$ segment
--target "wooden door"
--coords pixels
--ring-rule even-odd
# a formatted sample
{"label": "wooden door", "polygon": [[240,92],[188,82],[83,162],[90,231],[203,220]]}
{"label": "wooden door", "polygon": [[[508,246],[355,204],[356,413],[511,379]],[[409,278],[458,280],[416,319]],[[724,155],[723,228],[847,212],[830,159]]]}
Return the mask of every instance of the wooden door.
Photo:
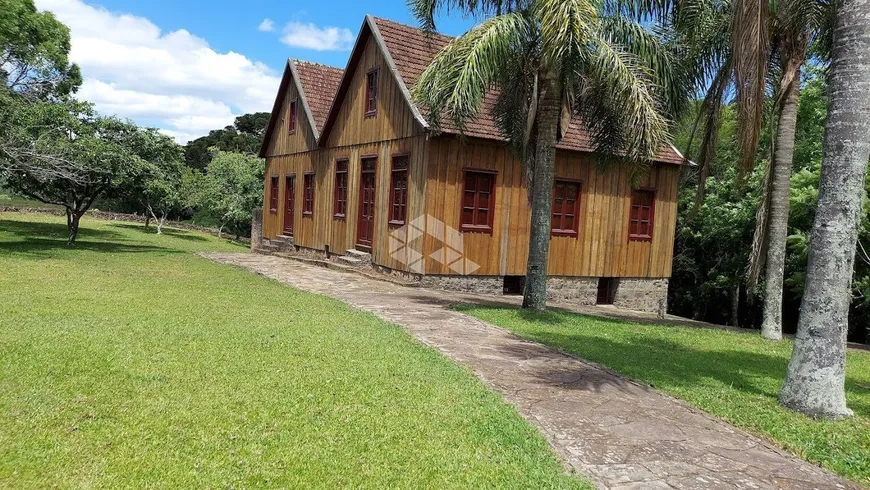
{"label": "wooden door", "polygon": [[368,250],[370,250],[373,242],[375,204],[375,194],[376,158],[363,158],[361,162],[360,193],[357,233],[357,247]]}
{"label": "wooden door", "polygon": [[283,233],[288,236],[292,236],[293,234],[295,210],[295,175],[293,176],[286,176],[285,198],[284,217]]}

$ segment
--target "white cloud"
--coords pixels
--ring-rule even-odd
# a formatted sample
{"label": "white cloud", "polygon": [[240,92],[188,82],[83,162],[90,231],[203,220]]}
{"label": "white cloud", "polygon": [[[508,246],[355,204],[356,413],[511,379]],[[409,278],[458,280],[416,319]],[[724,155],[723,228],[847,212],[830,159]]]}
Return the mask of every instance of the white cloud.
{"label": "white cloud", "polygon": [[164,134],[174,139],[178,143],[183,145],[192,140],[196,139],[203,135],[200,133],[194,133],[181,131],[177,131],[165,129],[160,129],[159,132]]}
{"label": "white cloud", "polygon": [[275,26],[274,22],[270,19],[269,18],[265,18],[258,26],[258,30],[264,32],[270,32],[274,31]]}
{"label": "white cloud", "polygon": [[303,23],[294,21],[286,25],[281,40],[283,43],[293,47],[298,47],[320,51],[327,51],[348,50],[353,46],[354,38],[353,34],[349,29],[329,26],[323,27],[319,27],[312,23]]}
{"label": "white cloud", "polygon": [[221,53],[211,48],[207,41],[184,30],[165,32],[147,19],[128,14],[111,12],[103,8],[89,5],[80,0],[35,0],[39,9],[51,11],[71,29],[72,45],[70,58],[81,66],[85,80],[79,92],[80,98],[94,102],[100,112],[152,122],[181,142],[231,124],[235,116],[243,113],[270,110],[280,79],[268,66],[232,51]]}

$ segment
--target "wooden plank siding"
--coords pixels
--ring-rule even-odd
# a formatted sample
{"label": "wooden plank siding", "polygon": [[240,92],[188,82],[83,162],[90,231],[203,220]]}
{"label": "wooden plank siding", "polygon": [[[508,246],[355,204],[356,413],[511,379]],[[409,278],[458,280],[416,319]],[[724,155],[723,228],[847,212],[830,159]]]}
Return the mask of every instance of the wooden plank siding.
{"label": "wooden plank siding", "polygon": [[[615,167],[605,170],[598,167],[592,154],[558,151],[555,177],[576,180],[582,183],[577,237],[555,236],[551,239],[548,273],[552,275],[602,277],[670,277],[671,269],[679,177],[679,167],[672,165],[655,165],[639,181],[639,187],[654,189],[656,193],[653,240],[649,241],[629,241],[628,230],[631,196],[630,174],[626,168]],[[463,168],[469,168],[496,171],[495,200],[495,216],[492,233],[462,233],[465,256],[481,266],[475,275],[524,275],[527,258],[530,212],[523,168],[503,145],[473,139],[466,145],[455,138],[438,137],[430,140],[427,193],[428,213],[453,228],[460,229],[460,201],[463,190]],[[427,258],[425,274],[453,274],[448,265]],[[426,237],[421,252],[427,257],[441,249],[443,244],[433,237]]]}
{"label": "wooden plank siding", "polygon": [[[389,236],[395,229],[388,224],[391,163],[393,155],[407,153],[410,157],[407,222],[427,214],[455,229],[460,229],[460,200],[463,190],[463,168],[474,168],[496,172],[493,234],[462,232],[465,256],[481,266],[476,275],[525,275],[530,213],[523,169],[503,145],[475,140],[465,144],[455,138],[418,136],[367,144],[345,146],[270,158],[264,186],[267,203],[271,175],[279,175],[279,209],[275,214],[264,208],[264,236],[271,239],[282,233],[286,175],[296,174],[296,205],[294,242],[300,246],[342,254],[356,245],[361,157],[377,156],[375,229],[372,253],[374,263],[393,269],[410,272],[408,253],[414,250],[424,255],[426,274],[452,274],[444,254],[440,263],[429,256],[444,248],[443,241],[428,235],[414,241],[395,258],[391,256]],[[605,170],[598,168],[592,154],[559,151],[557,155],[556,177],[577,180],[582,184],[577,237],[555,236],[551,239],[549,269],[550,275],[600,277],[669,277],[671,272],[679,176],[679,166],[657,165],[638,181],[639,187],[656,190],[653,240],[649,241],[631,241],[627,238],[632,189],[628,170],[616,167]],[[348,209],[345,219],[334,219],[335,161],[348,158]],[[315,172],[315,206],[313,216],[302,216],[303,174]]]}
{"label": "wooden plank siding", "polygon": [[[418,122],[374,36],[364,37],[351,56],[354,65],[347,68],[320,141],[316,140],[300,102],[296,134],[288,134],[288,102],[297,98],[295,81],[289,84],[280,110],[283,116],[268,145],[264,192],[263,237],[271,239],[283,233],[286,175],[296,175],[294,230],[295,245],[339,255],[356,246],[360,201],[361,159],[368,156],[376,156],[374,233],[371,250],[373,263],[399,271],[454,275],[447,259],[453,253],[443,247],[450,239],[429,234],[415,238],[401,248],[389,236],[402,228],[389,225],[392,158],[400,153],[409,156],[407,222],[429,215],[456,231],[460,229],[460,205],[464,189],[464,168],[495,172],[492,233],[461,232],[464,256],[481,267],[472,274],[490,276],[525,275],[526,269],[530,214],[524,169],[502,142],[429,133]],[[653,236],[649,241],[629,241],[629,221],[632,187],[628,170],[620,167],[600,168],[593,153],[558,150],[555,177],[581,181],[577,236],[553,236],[550,247],[549,274],[560,276],[666,278],[671,272],[680,167],[674,164],[654,165],[640,180],[638,187],[656,191]],[[334,216],[335,165],[338,159],[348,159],[347,215],[342,219]],[[366,79],[371,69],[379,69],[376,116],[365,117]],[[314,213],[303,217],[304,174],[311,172],[315,175]],[[279,176],[278,210],[273,213],[268,209],[271,176]],[[422,270],[414,267],[412,255],[423,256]]]}
{"label": "wooden plank siding", "polygon": [[[288,155],[317,149],[314,133],[310,125],[309,119],[302,106],[302,102],[298,95],[296,81],[289,83],[280,108],[281,119],[278,120],[278,124],[274,131],[266,153],[267,158],[275,156]],[[297,100],[297,120],[295,133],[289,134],[289,105],[292,100]]]}
{"label": "wooden plank siding", "polygon": [[[369,37],[356,67],[347,69],[353,71],[351,80],[334,124],[329,133],[325,146],[331,148],[382,141],[394,140],[419,134],[424,130],[416,120],[405,98],[381,52],[373,38]],[[375,117],[365,117],[366,74],[374,69],[378,69],[378,85],[377,112]]]}
{"label": "wooden plank siding", "polygon": [[[409,155],[408,186],[408,219],[425,214],[426,163],[428,159],[426,135],[361,145],[351,145],[269,159],[264,188],[267,203],[271,175],[279,175],[279,210],[275,213],[270,212],[267,204],[264,208],[263,237],[273,238],[281,234],[283,228],[286,179],[287,175],[296,174],[296,211],[294,219],[294,243],[299,246],[321,250],[342,254],[356,245],[357,222],[359,209],[361,166],[362,156],[377,156],[375,199],[376,203],[374,243],[372,249],[373,260],[378,264],[399,270],[408,270],[407,259],[395,260],[391,258],[388,236],[395,229],[389,226],[388,217],[392,159],[394,155],[405,154]],[[344,219],[334,218],[335,161],[348,158],[348,180],[347,213]],[[313,216],[302,216],[302,192],[303,174],[314,171],[315,177],[315,199]]]}

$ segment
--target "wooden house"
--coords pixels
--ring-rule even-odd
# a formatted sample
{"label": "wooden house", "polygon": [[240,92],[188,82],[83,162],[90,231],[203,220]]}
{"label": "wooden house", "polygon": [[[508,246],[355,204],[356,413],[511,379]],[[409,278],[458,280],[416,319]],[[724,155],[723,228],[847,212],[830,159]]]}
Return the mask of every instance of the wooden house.
{"label": "wooden house", "polygon": [[[411,101],[409,90],[448,38],[383,19],[366,16],[345,70],[296,60],[287,63],[260,154],[266,161],[262,238],[291,244],[298,252],[341,260],[350,264],[366,263],[381,271],[445,288],[494,293],[520,293],[526,268],[530,213],[523,168],[509,151],[494,121],[486,115],[467,126],[463,139],[451,126],[431,130],[422,111]],[[624,169],[600,169],[588,135],[575,119],[558,145],[549,267],[549,297],[582,304],[609,303],[632,309],[657,311],[662,308],[671,271],[680,168],[685,159],[672,147],[663,149],[636,187]]]}

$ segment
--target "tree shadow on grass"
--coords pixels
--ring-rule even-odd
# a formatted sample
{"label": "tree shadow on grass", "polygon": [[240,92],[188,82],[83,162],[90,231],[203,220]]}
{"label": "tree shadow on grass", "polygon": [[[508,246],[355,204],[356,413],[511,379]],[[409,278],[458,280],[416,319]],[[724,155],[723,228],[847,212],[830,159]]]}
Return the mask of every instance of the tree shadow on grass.
{"label": "tree shadow on grass", "polygon": [[[564,312],[551,312],[539,313],[520,311],[517,315],[525,321],[537,323],[543,327],[543,331],[521,334],[526,338],[603,365],[628,377],[646,382],[655,387],[692,390],[700,387],[713,393],[719,389],[721,397],[728,397],[725,387],[770,400],[776,403],[788,363],[788,357],[751,351],[736,346],[730,347],[725,338],[719,345],[713,340],[706,342],[706,348],[690,346],[658,336],[643,325],[625,321]],[[847,376],[846,390],[863,398],[849,403],[856,415],[870,419],[870,403],[866,402],[868,394],[861,389],[859,380]],[[585,333],[580,324],[585,321],[593,321],[603,329],[611,328],[623,330],[627,328],[632,330],[610,336]],[[589,383],[576,383],[577,389],[590,389]],[[490,306],[475,306],[476,309],[505,310]],[[673,329],[686,329],[674,325]]]}
{"label": "tree shadow on grass", "polygon": [[156,246],[132,244],[128,243],[78,240],[72,245],[68,245],[65,240],[37,238],[29,238],[23,241],[7,242],[0,242],[0,255],[23,255],[41,258],[48,258],[55,257],[59,254],[72,253],[83,251],[105,253],[126,253],[159,252],[163,254],[172,254],[183,253],[182,251]]}
{"label": "tree shadow on grass", "polygon": [[[23,238],[58,239],[66,240],[69,235],[68,227],[62,223],[32,222],[12,220],[0,220],[0,232],[11,233]],[[124,238],[122,234],[109,230],[99,230],[81,226],[79,230],[78,239],[118,240]]]}
{"label": "tree shadow on grass", "polygon": [[108,253],[132,253],[145,252],[180,253],[180,251],[162,247],[132,243],[125,243],[124,235],[115,231],[107,230],[100,230],[84,227],[80,228],[78,237],[74,245],[67,245],[68,231],[67,226],[62,223],[49,223],[0,220],[0,232],[10,233],[16,236],[21,240],[7,241],[0,241],[0,256],[24,255],[39,258],[50,258],[62,253],[85,251]]}
{"label": "tree shadow on grass", "polygon": [[[174,228],[164,227],[162,230],[162,235],[189,241],[204,242],[209,240],[207,238],[198,233]],[[136,224],[122,223],[120,224],[112,224],[111,226],[134,231],[144,234],[153,235],[157,234],[156,226],[152,225],[147,228],[144,227],[144,224]]]}

